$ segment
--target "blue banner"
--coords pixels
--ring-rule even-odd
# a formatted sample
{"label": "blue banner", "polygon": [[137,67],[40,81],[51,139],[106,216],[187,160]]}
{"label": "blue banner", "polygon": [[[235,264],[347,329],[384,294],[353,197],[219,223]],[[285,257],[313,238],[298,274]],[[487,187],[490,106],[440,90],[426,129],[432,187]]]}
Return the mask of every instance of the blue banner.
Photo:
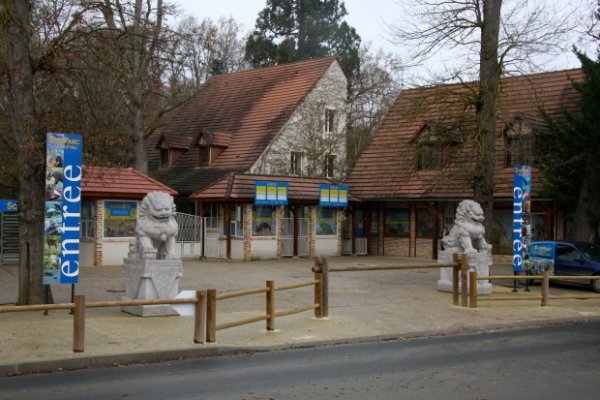
{"label": "blue banner", "polygon": [[74,284],[78,282],[79,270],[79,252],[81,201],[82,157],[82,136],[74,134],[47,133],[47,142],[45,224],[44,266],[43,284]]}
{"label": "blue banner", "polygon": [[18,210],[18,201],[16,200],[0,200],[0,212],[17,212]]}
{"label": "blue banner", "polygon": [[288,205],[288,182],[266,181],[255,181],[255,205]]}
{"label": "blue banner", "polygon": [[531,170],[530,166],[515,166],[513,196],[513,240],[512,244],[513,256],[513,271],[518,272],[529,269],[529,249],[531,234]]}

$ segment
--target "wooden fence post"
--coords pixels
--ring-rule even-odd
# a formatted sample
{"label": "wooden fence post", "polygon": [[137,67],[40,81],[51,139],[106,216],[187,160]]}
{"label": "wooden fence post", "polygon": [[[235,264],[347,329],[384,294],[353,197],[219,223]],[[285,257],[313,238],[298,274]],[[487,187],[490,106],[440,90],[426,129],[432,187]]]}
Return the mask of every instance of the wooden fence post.
{"label": "wooden fence post", "polygon": [[206,332],[206,342],[212,343],[216,341],[216,295],[216,289],[207,289],[207,309]]}
{"label": "wooden fence post", "polygon": [[468,307],[468,270],[469,268],[468,263],[467,254],[462,254],[461,257],[461,307]]}
{"label": "wooden fence post", "polygon": [[[453,305],[458,306],[459,302],[459,277],[460,265],[452,267],[452,291]],[[460,258],[458,253],[453,253],[452,263],[460,263]]]}
{"label": "wooden fence post", "polygon": [[275,331],[275,284],[273,280],[270,280],[265,283],[268,289],[266,293],[266,312],[267,316],[266,325],[266,329],[269,331]]}
{"label": "wooden fence post", "polygon": [[542,290],[542,295],[541,306],[547,306],[548,304],[549,290],[549,271],[545,270],[543,271]]}
{"label": "wooden fence post", "polygon": [[314,278],[317,282],[314,286],[314,304],[319,304],[314,310],[314,314],[315,318],[323,318],[323,276],[322,272],[314,272]]}
{"label": "wooden fence post", "polygon": [[329,272],[327,260],[323,258],[322,266],[321,279],[321,291],[322,295],[321,304],[321,313],[323,318],[328,318],[328,303],[329,305],[328,296],[329,276]]}
{"label": "wooden fence post", "polygon": [[319,281],[319,283],[315,285],[315,290],[314,303],[319,304],[319,308],[314,311],[316,318],[328,318],[328,308],[329,300],[328,302],[329,271],[327,259],[324,257],[318,256],[315,260],[315,265],[312,269],[315,279]]}
{"label": "wooden fence post", "polygon": [[475,271],[470,271],[469,274],[469,289],[470,297],[469,301],[471,309],[472,308],[477,308],[477,272]]}
{"label": "wooden fence post", "polygon": [[206,292],[202,291],[196,291],[195,315],[194,324],[194,343],[198,343],[203,344],[205,341],[205,332],[206,310]]}
{"label": "wooden fence post", "polygon": [[73,352],[84,352],[85,332],[85,295],[75,295],[74,298],[75,309],[73,314],[74,318],[73,348]]}

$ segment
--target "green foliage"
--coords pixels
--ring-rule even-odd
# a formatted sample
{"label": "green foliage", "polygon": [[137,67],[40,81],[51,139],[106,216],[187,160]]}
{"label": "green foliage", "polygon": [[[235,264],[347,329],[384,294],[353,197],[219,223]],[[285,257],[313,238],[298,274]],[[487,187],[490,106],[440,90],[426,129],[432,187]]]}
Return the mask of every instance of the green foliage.
{"label": "green foliage", "polygon": [[538,133],[539,164],[546,181],[545,194],[554,198],[562,209],[568,212],[574,211],[577,204],[582,187],[586,187],[588,196],[600,196],[600,148],[600,76],[600,63],[589,58],[584,53],[576,52],[581,62],[585,77],[582,82],[573,82],[573,86],[581,95],[578,105],[578,110],[574,112],[564,110],[560,118],[552,118],[544,113],[545,126],[543,130]]}
{"label": "green foliage", "polygon": [[286,63],[301,60],[332,55],[337,56],[348,74],[355,75],[359,72],[359,57],[360,37],[355,30],[341,19],[347,14],[344,3],[337,0],[267,0],[267,6],[259,14],[253,34],[248,39],[246,45],[246,59],[255,67]]}

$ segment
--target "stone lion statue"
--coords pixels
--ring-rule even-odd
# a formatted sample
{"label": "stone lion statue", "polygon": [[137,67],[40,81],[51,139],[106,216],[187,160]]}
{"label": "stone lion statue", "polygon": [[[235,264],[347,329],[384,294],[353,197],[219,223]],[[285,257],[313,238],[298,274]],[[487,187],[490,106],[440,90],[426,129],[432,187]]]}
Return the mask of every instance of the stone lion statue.
{"label": "stone lion statue", "polygon": [[459,252],[470,253],[476,253],[481,250],[491,249],[491,245],[487,243],[484,237],[485,230],[483,224],[485,217],[480,204],[472,200],[464,200],[459,203],[456,213],[455,223],[448,235],[442,238],[442,243],[446,249],[453,248]]}
{"label": "stone lion statue", "polygon": [[137,224],[136,225],[136,239],[131,240],[129,258],[153,259],[178,259],[179,257],[176,251],[176,238],[178,231],[178,225],[175,219],[175,205],[172,196],[165,192],[150,192],[144,198],[139,208]]}

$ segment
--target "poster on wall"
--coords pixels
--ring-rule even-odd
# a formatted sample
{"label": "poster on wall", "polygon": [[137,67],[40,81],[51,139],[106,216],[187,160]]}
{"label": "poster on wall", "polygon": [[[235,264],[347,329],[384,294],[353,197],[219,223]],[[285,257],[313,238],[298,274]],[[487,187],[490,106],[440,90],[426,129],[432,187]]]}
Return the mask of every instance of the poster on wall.
{"label": "poster on wall", "polygon": [[108,201],[104,201],[104,237],[110,238],[123,237],[134,237],[137,218],[137,201]]}
{"label": "poster on wall", "polygon": [[252,215],[252,232],[253,236],[270,236],[276,234],[276,211],[275,207],[269,206],[260,206],[256,205],[258,206],[253,206]]}
{"label": "poster on wall", "polygon": [[82,147],[82,136],[74,134],[47,133],[46,140],[46,171],[45,194],[45,227],[43,259],[44,265],[43,284],[74,284],[78,282],[79,270],[79,253],[82,167],[81,163]]}
{"label": "poster on wall", "polygon": [[329,208],[319,207],[317,210],[317,218],[316,235],[337,235],[337,211],[333,208]]}
{"label": "poster on wall", "polygon": [[513,257],[513,272],[526,271],[530,269],[529,252],[529,247],[531,240],[531,167],[523,165],[515,166],[514,177],[513,200],[513,239],[512,243]]}

